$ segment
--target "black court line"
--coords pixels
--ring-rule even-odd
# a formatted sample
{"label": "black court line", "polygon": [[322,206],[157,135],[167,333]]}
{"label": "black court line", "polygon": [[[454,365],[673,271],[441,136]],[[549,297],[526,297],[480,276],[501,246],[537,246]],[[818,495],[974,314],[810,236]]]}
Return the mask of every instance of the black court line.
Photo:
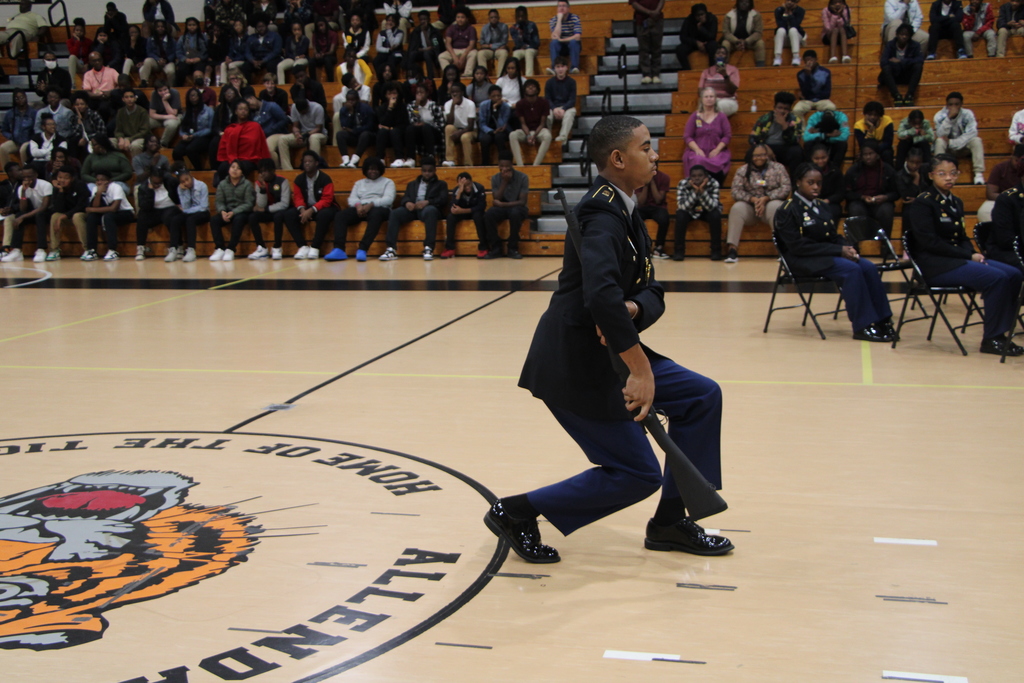
{"label": "black court line", "polygon": [[509,573],[508,573],[500,572],[492,575],[492,576],[506,578],[521,578],[537,580],[543,578],[550,578],[550,575],[538,574]]}
{"label": "black court line", "polygon": [[341,568],[358,568],[368,566],[365,564],[348,563],[334,562],[310,562],[306,565],[313,566],[338,567]]}
{"label": "black court line", "polygon": [[369,514],[379,515],[402,516],[421,516],[417,513],[407,513],[385,512],[372,512]]}
{"label": "black court line", "polygon": [[698,664],[703,665],[707,663],[705,661],[689,660],[674,659],[664,658],[653,658],[649,661],[660,662],[664,662],[686,664]]}
{"label": "black court line", "polygon": [[684,588],[704,590],[725,591],[733,591],[738,590],[736,586],[690,583],[677,583],[677,587]]}
{"label": "black court line", "polygon": [[227,630],[231,631],[254,632],[258,633],[279,634],[283,634],[283,631],[260,629],[245,628],[235,627],[228,627]]}
{"label": "black court line", "polygon": [[491,646],[487,646],[468,644],[451,643],[443,642],[436,642],[435,645],[443,646],[456,647],[479,649],[483,649],[490,650],[494,648]]}

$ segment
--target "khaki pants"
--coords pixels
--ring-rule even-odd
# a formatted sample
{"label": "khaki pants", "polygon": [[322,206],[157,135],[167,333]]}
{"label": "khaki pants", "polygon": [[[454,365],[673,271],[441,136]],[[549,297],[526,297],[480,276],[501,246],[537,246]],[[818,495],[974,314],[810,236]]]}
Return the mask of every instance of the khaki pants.
{"label": "khaki pants", "polygon": [[1011,29],[1003,27],[998,30],[996,57],[1005,57],[1006,53],[1007,44],[1011,35],[1018,36],[1024,36],[1024,28]]}
{"label": "khaki pants", "polygon": [[[766,52],[766,46],[763,39],[759,39],[752,45],[747,45],[747,50],[753,50],[755,57],[755,61],[757,65],[764,65]],[[746,42],[741,40],[735,41],[730,41],[723,38],[722,44],[729,50],[730,54],[735,52],[741,42]]]}
{"label": "khaki pants", "polygon": [[[284,170],[294,170],[291,160],[291,149],[307,148],[306,141],[296,138],[294,134],[280,135],[277,144],[277,153],[279,157],[280,163],[279,167]],[[321,156],[323,147],[326,143],[327,139],[327,135],[323,133],[310,134],[308,141],[308,149]]]}
{"label": "khaki pants", "polygon": [[[536,139],[539,143],[536,157],[533,166],[540,166],[550,146],[552,139],[551,129],[547,128],[543,128],[537,135]],[[521,149],[521,144],[527,140],[527,134],[520,129],[511,133],[510,138],[510,145],[514,160],[515,165],[520,166],[524,165]]]}
{"label": "khaki pants", "polygon": [[[152,86],[152,77],[154,71],[160,71],[160,67],[155,59],[147,58],[140,68],[140,79]],[[169,62],[161,69],[166,76],[168,84],[173,87],[175,79],[175,63]]]}
{"label": "khaki pants", "polygon": [[81,81],[77,80],[77,74],[83,74],[87,71],[89,67],[87,63],[83,63],[76,55],[69,55],[68,60],[68,71],[72,78],[73,85],[77,84]]}
{"label": "khaki pants", "polygon": [[757,217],[753,205],[747,202],[739,201],[733,204],[728,215],[727,244],[738,248],[744,226],[752,225],[762,222],[766,223],[770,226],[774,226],[774,219],[776,212],[783,204],[783,200],[770,200],[767,204],[765,210],[765,216],[763,220]]}
{"label": "khaki pants", "polygon": [[836,111],[838,107],[830,100],[821,100],[814,102],[807,100],[800,100],[793,107],[792,112],[796,117],[804,118],[809,111]]}
{"label": "khaki pants", "polygon": [[222,63],[218,66],[220,78],[220,82],[222,86],[227,84],[228,72],[231,69],[238,69],[245,63],[240,61],[234,61],[236,62]]}
{"label": "khaki pants", "polygon": [[[883,46],[892,40],[896,38],[896,34],[898,27],[903,23],[899,20],[894,20],[885,25],[883,29]],[[912,40],[916,42],[920,45],[923,54],[927,54],[927,46],[929,36],[927,32],[919,29],[912,34]]]}
{"label": "khaki pants", "polygon": [[38,36],[37,34],[29,32],[25,32],[12,38],[15,31],[2,31],[0,34],[0,46],[4,45],[9,43],[9,54],[15,57],[19,56],[25,48],[25,39],[23,35],[31,42],[35,42]]}
{"label": "khaki pants", "polygon": [[940,138],[936,139],[934,150],[935,155],[949,153],[956,157],[970,155],[972,159],[973,172],[976,174],[984,174],[985,169],[984,156],[984,150],[982,140],[978,137],[972,137],[966,147],[955,150],[949,149],[947,140]]}
{"label": "khaki pants", "polygon": [[733,115],[737,112],[739,107],[737,99],[734,97],[726,97],[718,99],[717,104],[719,112],[729,117]]}
{"label": "khaki pants", "polygon": [[122,70],[122,74],[127,75],[131,75],[136,66],[135,61],[129,58],[125,58],[124,64]]}
{"label": "khaki pants", "polygon": [[[60,250],[61,240],[61,233],[64,223],[69,220],[67,215],[62,213],[56,213],[51,216],[50,225],[50,240],[49,244],[51,250]],[[83,211],[73,215],[70,220],[74,226],[79,240],[84,250],[87,244],[86,227],[86,215]]]}
{"label": "khaki pants", "polygon": [[[455,56],[466,56],[466,64],[462,74],[465,77],[472,77],[475,68],[477,64],[477,50],[471,48],[467,48],[462,50],[453,50]],[[454,63],[454,59],[451,52],[445,51],[440,54],[438,59],[443,74],[444,69],[450,64]]]}
{"label": "khaki pants", "polygon": [[977,222],[989,222],[992,218],[992,213],[995,203],[996,202],[987,199],[979,208],[977,212]]}
{"label": "khaki pants", "polygon": [[171,147],[174,140],[177,135],[181,120],[177,118],[160,120],[150,118],[149,123],[150,129],[153,130],[162,126],[164,129],[161,139],[161,145],[164,147]]}
{"label": "khaki pants", "polygon": [[308,59],[304,58],[297,59],[284,59],[278,64],[277,71],[278,84],[282,86],[286,83],[286,77],[295,66],[308,66]]}
{"label": "khaki pants", "polygon": [[[988,57],[992,57],[996,56],[997,50],[997,41],[996,32],[990,29],[981,35],[986,44]],[[976,33],[973,31],[964,31],[963,35],[966,54],[970,57],[974,57],[974,49],[973,44]]]}
{"label": "khaki pants", "polygon": [[[145,143],[144,137],[130,141],[130,155],[133,156],[139,154],[144,149]],[[120,151],[119,143],[123,138],[115,138],[111,140],[113,141],[115,151]]]}
{"label": "khaki pants", "polygon": [[787,30],[779,28],[776,29],[774,45],[774,57],[778,59],[782,59],[783,50],[787,41],[790,45],[791,55],[792,59],[800,60],[801,56],[801,46],[806,44],[806,40],[795,27]]}
{"label": "khaki pants", "polygon": [[[560,132],[557,140],[563,143],[567,142],[571,134],[577,112],[575,106],[565,110],[561,123]],[[554,124],[556,119],[553,113],[548,116],[547,122],[549,130],[553,130]]]}
{"label": "khaki pants", "polygon": [[[472,165],[473,155],[473,147],[479,137],[477,131],[471,131],[463,134],[461,138],[461,143],[463,151],[463,165],[468,166]],[[457,129],[454,125],[450,124],[445,126],[445,142],[446,158],[448,161],[457,162],[456,156],[457,154],[455,144],[451,138]]]}
{"label": "khaki pants", "polygon": [[[538,50],[529,48],[516,50],[511,55],[520,61],[520,64],[526,77],[532,77],[534,74]],[[501,73],[499,76],[505,74]]]}
{"label": "khaki pants", "polygon": [[496,61],[495,72],[499,77],[503,75],[505,64],[509,56],[508,50],[504,48],[496,50],[484,49],[478,51],[476,57],[478,65],[487,68],[489,61],[493,59]]}
{"label": "khaki pants", "polygon": [[0,145],[0,167],[6,166],[11,160],[11,155],[17,153],[20,155],[19,147],[17,143],[11,140],[7,140]]}

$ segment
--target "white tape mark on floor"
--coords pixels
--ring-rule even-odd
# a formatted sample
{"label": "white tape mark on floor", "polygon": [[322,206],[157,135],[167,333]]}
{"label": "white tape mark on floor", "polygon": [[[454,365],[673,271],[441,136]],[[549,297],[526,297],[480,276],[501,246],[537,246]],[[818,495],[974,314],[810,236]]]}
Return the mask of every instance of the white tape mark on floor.
{"label": "white tape mark on floor", "polygon": [[904,672],[888,671],[882,671],[882,679],[920,682],[929,683],[968,683],[968,678],[959,676],[940,675]]}
{"label": "white tape mark on floor", "polygon": [[882,537],[874,537],[874,542],[881,544],[898,544],[924,546],[937,546],[938,544],[937,540],[915,539],[887,538]]}
{"label": "white tape mark on floor", "polygon": [[18,270],[41,274],[44,276],[42,277],[28,282],[12,285],[8,285],[3,288],[20,288],[46,281],[52,277],[52,272],[33,268],[5,267],[4,272],[11,270]]}
{"label": "white tape mark on floor", "polygon": [[604,658],[640,661],[666,660],[681,661],[681,656],[673,654],[665,654],[625,651],[609,650],[604,651]]}

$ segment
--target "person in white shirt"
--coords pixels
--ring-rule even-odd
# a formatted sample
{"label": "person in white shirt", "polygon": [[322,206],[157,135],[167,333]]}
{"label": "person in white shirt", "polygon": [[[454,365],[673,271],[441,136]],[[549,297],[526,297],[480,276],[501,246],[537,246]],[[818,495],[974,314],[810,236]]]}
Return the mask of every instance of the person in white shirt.
{"label": "person in white shirt", "polygon": [[367,261],[367,252],[378,234],[381,226],[388,220],[396,195],[396,186],[391,179],[384,177],[385,165],[379,157],[370,157],[364,161],[362,168],[365,177],[354,184],[347,201],[348,207],[339,212],[334,218],[334,249],[325,256],[325,260],[332,261],[345,260],[347,256],[345,248],[348,226],[366,221],[366,228],[357,248],[356,261]]}
{"label": "person in white shirt", "polygon": [[985,185],[985,170],[984,149],[982,141],[978,134],[976,118],[970,109],[963,108],[963,96],[958,92],[953,91],[947,95],[945,107],[934,116],[934,125],[936,138],[934,151],[935,155],[947,153],[956,156],[971,155],[974,174],[974,184]]}
{"label": "person in white shirt", "polygon": [[1019,144],[1024,143],[1024,108],[1014,114],[1008,132],[1009,141],[1015,144]]}
{"label": "person in white shirt", "polygon": [[53,151],[59,147],[67,150],[67,142],[56,133],[56,121],[51,115],[44,113],[42,117],[41,133],[32,136],[29,143],[29,157],[30,163],[36,170],[40,177],[45,176],[47,163],[51,160]]}
{"label": "person in white shirt", "polygon": [[347,95],[350,90],[356,92],[360,101],[371,105],[372,93],[371,88],[366,85],[360,85],[355,79],[354,75],[346,73],[341,79],[342,87],[340,92],[332,98],[332,109],[334,113],[332,120],[333,126],[332,130],[337,131],[341,131],[340,116],[340,112],[344,107],[347,99]]}
{"label": "person in white shirt", "polygon": [[912,39],[920,45],[922,53],[926,53],[929,34],[921,29],[924,17],[918,0],[885,0],[884,15],[882,30],[883,40],[883,46],[895,38],[898,27],[904,23],[910,24],[913,29]]}
{"label": "person in white shirt", "polygon": [[522,97],[522,89],[524,82],[519,67],[519,60],[513,57],[506,62],[504,75],[498,78],[495,84],[502,88],[503,98],[513,109],[515,105]]}
{"label": "person in white shirt", "polygon": [[49,204],[53,191],[52,183],[39,179],[36,169],[30,165],[25,165],[22,170],[21,182],[16,191],[16,207],[14,215],[7,215],[4,220],[3,246],[6,253],[0,260],[5,263],[23,261],[22,247],[25,225],[35,225],[38,239],[35,261],[45,260],[46,255],[45,242],[49,224]]}
{"label": "person in white shirt", "polygon": [[86,250],[80,258],[84,261],[94,261],[98,259],[97,249],[99,228],[102,224],[108,249],[104,257],[107,262],[120,259],[117,249],[118,239],[118,227],[135,221],[135,213],[121,185],[112,181],[109,173],[103,169],[93,173],[96,180],[89,206],[86,207],[86,217],[87,239]]}
{"label": "person in white shirt", "polygon": [[443,166],[450,167],[456,165],[456,144],[461,143],[463,151],[463,165],[470,166],[473,162],[473,147],[478,135],[475,126],[477,110],[473,102],[464,97],[464,86],[460,83],[453,83],[450,89],[451,99],[444,104],[446,156]]}
{"label": "person in white shirt", "polygon": [[411,28],[411,15],[413,10],[413,6],[411,0],[406,0],[403,2],[400,0],[388,0],[383,7],[385,15],[393,19],[398,29],[407,37]]}

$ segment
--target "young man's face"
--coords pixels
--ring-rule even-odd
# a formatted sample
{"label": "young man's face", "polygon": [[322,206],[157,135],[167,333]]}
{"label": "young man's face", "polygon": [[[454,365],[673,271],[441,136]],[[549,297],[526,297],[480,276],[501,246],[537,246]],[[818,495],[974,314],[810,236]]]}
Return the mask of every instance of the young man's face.
{"label": "young man's face", "polygon": [[812,56],[804,57],[804,67],[808,70],[814,70],[818,65],[818,61],[816,57]]}
{"label": "young man's face", "polygon": [[513,175],[513,162],[506,159],[499,162],[499,171],[502,177],[507,179],[511,179]]}
{"label": "young man's face", "polygon": [[130,108],[134,107],[136,100],[136,95],[132,90],[128,90],[123,93],[122,98],[125,105]]}
{"label": "young man's face", "polygon": [[556,63],[554,69],[556,76],[560,79],[564,79],[568,73],[569,69],[567,65],[559,63]]}
{"label": "young man's face", "polygon": [[70,185],[70,176],[66,173],[57,173],[55,177],[53,182],[54,186],[63,190]]}
{"label": "young man's face", "polygon": [[375,180],[381,176],[381,170],[377,164],[372,164],[367,168],[366,173],[367,178],[371,180]]}
{"label": "young man's face", "polygon": [[55,133],[56,129],[56,122],[51,118],[43,123],[42,128],[46,135],[51,136]]}
{"label": "young man's face", "polygon": [[456,24],[460,27],[464,27],[468,20],[465,14],[460,12],[456,16]]}
{"label": "young man's face", "polygon": [[958,115],[962,107],[962,100],[955,98],[951,98],[947,101],[946,105],[949,115],[954,117]]}
{"label": "young man's face", "polygon": [[451,94],[453,103],[457,106],[461,104],[463,100],[463,95],[461,91],[456,89],[452,89]]}
{"label": "young man's face", "polygon": [[60,103],[61,98],[59,93],[51,91],[47,95],[47,102],[51,108],[56,109]]}
{"label": "young man's face", "polygon": [[492,26],[497,26],[500,20],[498,12],[491,11],[488,16],[489,22]]}
{"label": "young man's face", "polygon": [[865,121],[873,126],[877,126],[882,116],[875,112],[870,113],[865,113],[864,116]]}
{"label": "young man's face", "polygon": [[900,48],[904,48],[909,43],[911,36],[910,31],[900,31],[897,35],[897,44]]}
{"label": "young man's face", "polygon": [[922,165],[922,158],[919,156],[908,156],[905,163],[907,170],[911,173],[917,173]]}
{"label": "young man's face", "polygon": [[179,186],[187,190],[191,190],[194,184],[194,180],[191,174],[182,174],[179,179]]}
{"label": "young man's face", "polygon": [[877,152],[873,149],[869,147],[864,147],[861,153],[861,160],[864,165],[868,167],[873,167],[878,163],[880,158]]}
{"label": "young man's face", "polygon": [[538,88],[534,84],[526,85],[525,90],[524,90],[526,97],[532,98],[538,96]]}
{"label": "young man's face", "polygon": [[696,169],[691,172],[690,177],[690,181],[692,185],[699,186],[703,185],[707,178],[706,173],[700,169]]}
{"label": "young man's face", "polygon": [[436,174],[436,168],[434,165],[424,164],[421,167],[421,175],[423,180],[427,182],[431,182],[435,178]]}
{"label": "young man's face", "polygon": [[781,118],[788,117],[791,111],[791,107],[788,104],[781,102],[775,104],[774,108],[774,112],[777,117]]}
{"label": "young man's face", "polygon": [[658,155],[651,146],[651,134],[645,124],[633,129],[632,135],[624,149],[618,149],[622,159],[622,170],[633,176],[629,187],[641,187],[649,182],[656,175]]}
{"label": "young man's face", "polygon": [[262,181],[268,185],[272,183],[276,175],[274,171],[269,170],[265,170],[260,172],[260,177]]}
{"label": "young man's face", "polygon": [[561,1],[557,3],[557,14],[567,15],[569,12],[569,4],[566,2],[561,2]]}
{"label": "young man's face", "polygon": [[23,92],[19,92],[14,95],[13,101],[15,106],[19,108],[23,107],[27,105],[27,95]]}
{"label": "young man's face", "polygon": [[499,106],[503,98],[501,92],[497,91],[490,93],[489,97],[493,107],[496,108]]}
{"label": "young man's face", "polygon": [[318,168],[318,160],[310,156],[303,156],[303,169],[307,175],[311,175],[315,174]]}

